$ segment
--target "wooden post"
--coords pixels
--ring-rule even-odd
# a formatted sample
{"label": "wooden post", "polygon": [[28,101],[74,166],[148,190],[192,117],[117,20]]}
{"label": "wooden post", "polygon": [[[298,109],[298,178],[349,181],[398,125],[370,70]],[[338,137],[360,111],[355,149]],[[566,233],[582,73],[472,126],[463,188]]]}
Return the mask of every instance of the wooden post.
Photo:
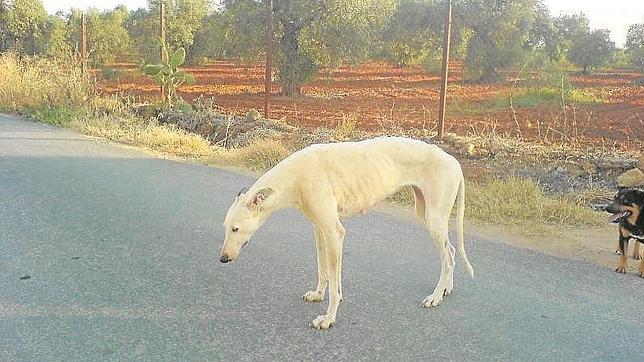
{"label": "wooden post", "polygon": [[450,47],[451,20],[452,1],[450,0],[446,0],[447,4],[446,15],[446,20],[444,32],[444,40],[442,64],[442,78],[438,118],[438,139],[442,141],[444,134],[444,121],[446,105],[447,80],[448,76],[449,55]]}
{"label": "wooden post", "polygon": [[86,14],[83,12],[81,15],[81,71],[83,75],[86,73],[87,63],[87,23]]}
{"label": "wooden post", "polygon": [[272,55],[273,39],[272,20],[273,4],[272,0],[267,0],[267,17],[266,40],[266,51],[265,74],[265,91],[264,114],[265,119],[269,119],[270,115],[270,108],[272,81]]}
{"label": "wooden post", "polygon": [[[160,37],[162,44],[160,47],[160,58],[162,63],[168,61],[164,57],[164,45],[166,44],[165,25],[165,4],[160,0],[160,11],[159,15],[160,19]],[[167,99],[165,86],[162,84],[160,87],[161,97],[162,95],[162,101],[166,101]]]}

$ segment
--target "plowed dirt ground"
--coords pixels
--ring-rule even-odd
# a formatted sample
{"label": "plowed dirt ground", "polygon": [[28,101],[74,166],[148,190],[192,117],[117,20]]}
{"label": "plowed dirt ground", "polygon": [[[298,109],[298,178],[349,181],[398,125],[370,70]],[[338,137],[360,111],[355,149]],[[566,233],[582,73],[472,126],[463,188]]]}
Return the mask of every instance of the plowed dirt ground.
{"label": "plowed dirt ground", "polygon": [[[574,142],[579,144],[612,145],[622,148],[640,147],[644,136],[644,86],[635,84],[643,75],[627,70],[596,72],[589,76],[570,74],[570,80],[576,89],[596,97],[601,101],[579,103],[565,102],[565,106],[556,99],[534,105],[516,102],[514,108],[509,105],[510,93],[516,100],[527,88],[526,77],[494,84],[469,84],[463,82],[462,67],[456,62],[451,68],[446,127],[448,132],[480,135],[492,132],[513,137],[519,135],[527,140],[543,142]],[[288,123],[302,127],[335,126],[344,119],[356,119],[358,128],[374,130],[396,127],[433,129],[436,123],[440,83],[439,76],[418,68],[398,68],[385,63],[372,63],[354,67],[345,67],[320,73],[315,82],[303,88],[303,96],[295,98],[279,96],[280,88],[276,83],[273,88],[271,118],[285,118]],[[181,88],[180,95],[188,101],[198,97],[213,98],[215,104],[230,113],[240,115],[252,108],[262,111],[264,102],[264,73],[262,65],[242,65],[227,61],[218,61],[202,66],[186,67],[197,78],[197,84]],[[115,66],[116,72],[106,79],[97,71],[99,89],[105,94],[119,93],[144,100],[159,99],[158,86],[138,73],[135,65],[122,64]]]}

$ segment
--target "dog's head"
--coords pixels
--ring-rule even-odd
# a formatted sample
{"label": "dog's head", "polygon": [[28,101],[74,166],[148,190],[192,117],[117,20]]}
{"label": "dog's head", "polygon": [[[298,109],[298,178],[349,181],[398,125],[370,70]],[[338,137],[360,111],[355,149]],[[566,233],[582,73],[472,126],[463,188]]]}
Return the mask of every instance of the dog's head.
{"label": "dog's head", "polygon": [[631,224],[635,225],[640,215],[641,210],[644,203],[644,191],[633,188],[621,188],[616,195],[611,203],[607,205],[605,210],[613,215],[610,217],[609,222],[618,223],[623,220],[627,220]]}
{"label": "dog's head", "polygon": [[267,216],[263,211],[266,200],[273,193],[273,189],[269,188],[262,188],[251,193],[244,189],[240,192],[231,206],[228,211],[224,221],[225,239],[220,252],[220,261],[223,263],[236,260],[239,255],[241,250],[248,242],[254,233],[263,223]]}

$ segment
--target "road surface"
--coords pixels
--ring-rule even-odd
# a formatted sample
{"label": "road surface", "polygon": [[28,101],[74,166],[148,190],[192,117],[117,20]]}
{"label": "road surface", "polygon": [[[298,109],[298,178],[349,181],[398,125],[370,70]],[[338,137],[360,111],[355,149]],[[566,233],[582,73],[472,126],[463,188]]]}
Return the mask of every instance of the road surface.
{"label": "road surface", "polygon": [[470,280],[458,258],[455,291],[435,310],[418,307],[437,281],[440,263],[424,230],[415,223],[376,212],[347,221],[343,280],[344,296],[335,328],[319,332],[308,327],[310,321],[325,310],[326,304],[306,304],[300,295],[316,286],[316,258],[311,225],[293,209],[278,213],[259,230],[236,263],[222,265],[217,258],[223,235],[221,224],[230,202],[241,187],[251,184],[252,178],[211,167],[150,157],[140,152],[64,130],[0,114],[0,361],[113,360],[238,360],[333,359],[354,360],[407,359],[469,361],[485,360],[644,361],[644,279],[579,261],[571,261],[468,236],[465,245],[477,275]]}

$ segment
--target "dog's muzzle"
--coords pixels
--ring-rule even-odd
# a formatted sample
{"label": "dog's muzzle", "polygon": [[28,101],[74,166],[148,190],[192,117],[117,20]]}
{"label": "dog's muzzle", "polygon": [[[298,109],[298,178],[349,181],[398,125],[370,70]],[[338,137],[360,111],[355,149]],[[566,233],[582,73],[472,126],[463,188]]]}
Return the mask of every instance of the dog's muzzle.
{"label": "dog's muzzle", "polygon": [[222,255],[220,258],[220,262],[223,263],[227,263],[231,261],[231,259],[227,256],[229,255]]}

